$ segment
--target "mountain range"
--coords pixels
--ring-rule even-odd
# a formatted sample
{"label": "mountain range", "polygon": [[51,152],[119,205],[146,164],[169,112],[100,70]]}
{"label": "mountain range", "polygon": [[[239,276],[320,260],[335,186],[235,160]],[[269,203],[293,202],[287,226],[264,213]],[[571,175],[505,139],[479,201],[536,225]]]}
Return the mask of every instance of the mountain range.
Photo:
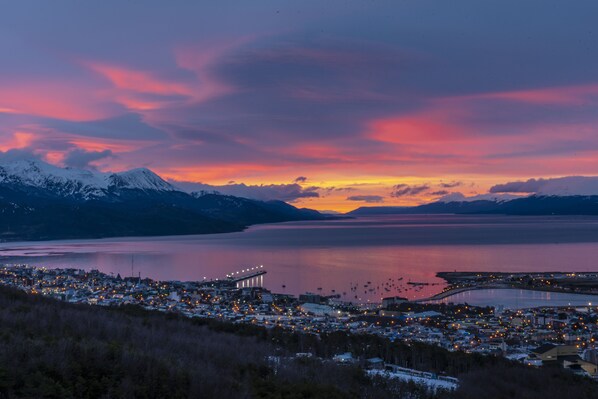
{"label": "mountain range", "polygon": [[411,214],[495,214],[518,215],[598,215],[598,195],[585,195],[553,196],[533,195],[511,199],[492,199],[453,201],[439,201],[412,207],[376,206],[370,207],[360,207],[346,214],[350,216],[361,216]]}
{"label": "mountain range", "polygon": [[281,201],[260,201],[212,193],[189,193],[181,191],[148,169],[140,168],[118,173],[105,173],[96,171],[57,167],[38,160],[20,160],[0,164],[0,240],[5,241],[104,237],[217,233],[240,231],[253,224],[302,220],[315,220],[328,218],[314,210],[300,209]]}
{"label": "mountain range", "polygon": [[[171,235],[217,233],[240,231],[253,224],[305,220],[321,220],[335,217],[304,208],[300,209],[281,201],[261,201],[221,194],[216,192],[184,192],[163,179],[149,169],[139,168],[117,173],[111,173],[71,168],[62,168],[37,160],[20,160],[0,164],[0,241],[38,240],[124,236]],[[359,216],[401,214],[448,214],[573,215],[598,215],[598,195],[545,196],[534,195],[522,198],[498,197],[462,200],[445,200],[412,207],[398,207],[386,206],[362,207],[348,213],[347,216]]]}

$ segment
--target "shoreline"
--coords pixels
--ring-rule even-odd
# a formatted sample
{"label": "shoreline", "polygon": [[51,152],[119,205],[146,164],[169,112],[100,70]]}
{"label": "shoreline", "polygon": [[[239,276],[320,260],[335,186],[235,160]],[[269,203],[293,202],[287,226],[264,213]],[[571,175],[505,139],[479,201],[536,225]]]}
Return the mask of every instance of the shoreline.
{"label": "shoreline", "polygon": [[518,287],[503,285],[491,285],[487,286],[480,286],[464,287],[448,291],[444,291],[427,298],[419,299],[411,301],[409,302],[424,303],[432,301],[438,301],[446,298],[455,295],[465,292],[483,290],[501,289],[516,290],[543,292],[548,292],[562,294],[585,295],[592,295],[598,297],[598,292],[586,292],[568,291],[552,289],[532,288]]}

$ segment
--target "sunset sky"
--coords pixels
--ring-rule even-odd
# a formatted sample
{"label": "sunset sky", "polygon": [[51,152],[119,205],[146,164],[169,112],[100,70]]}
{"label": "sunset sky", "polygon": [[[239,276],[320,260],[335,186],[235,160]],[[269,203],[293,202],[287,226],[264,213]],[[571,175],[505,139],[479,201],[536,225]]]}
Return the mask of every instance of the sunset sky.
{"label": "sunset sky", "polygon": [[469,196],[493,192],[514,192],[493,186],[527,179],[598,175],[598,1],[583,1],[398,1],[186,1],[118,1],[87,2],[71,1],[22,1],[3,4],[0,22],[0,161],[35,157],[57,165],[115,171],[144,166],[188,189],[216,187],[224,192],[264,199],[278,198],[316,209],[345,211],[364,205],[412,205],[459,193]]}

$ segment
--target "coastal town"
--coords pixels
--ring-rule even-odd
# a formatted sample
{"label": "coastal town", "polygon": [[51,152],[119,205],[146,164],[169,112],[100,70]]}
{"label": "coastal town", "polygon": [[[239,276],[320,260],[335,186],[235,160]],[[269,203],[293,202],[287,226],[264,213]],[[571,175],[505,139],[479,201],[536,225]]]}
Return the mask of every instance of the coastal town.
{"label": "coastal town", "polygon": [[[146,309],[164,312],[175,312],[191,318],[210,318],[235,323],[245,323],[271,328],[277,328],[315,335],[339,331],[355,334],[372,334],[394,341],[427,343],[453,351],[504,357],[534,367],[557,365],[578,374],[598,379],[598,304],[575,307],[541,307],[526,309],[506,309],[502,307],[477,307],[466,304],[411,302],[401,297],[387,297],[379,304],[358,305],[340,301],[338,297],[307,293],[297,296],[274,293],[261,286],[265,272],[262,266],[245,269],[239,274],[228,274],[223,279],[198,281],[157,281],[147,278],[114,276],[95,270],[55,269],[22,265],[1,265],[0,270],[0,284],[21,290],[33,295],[43,295],[72,303],[105,306],[137,305]],[[385,364],[382,359],[375,358],[366,360],[370,373],[386,373],[399,378],[433,380],[443,388],[456,387],[457,381],[448,377],[439,378],[421,370],[412,370],[396,365]],[[352,353],[338,353],[332,360],[341,363],[358,362]]]}

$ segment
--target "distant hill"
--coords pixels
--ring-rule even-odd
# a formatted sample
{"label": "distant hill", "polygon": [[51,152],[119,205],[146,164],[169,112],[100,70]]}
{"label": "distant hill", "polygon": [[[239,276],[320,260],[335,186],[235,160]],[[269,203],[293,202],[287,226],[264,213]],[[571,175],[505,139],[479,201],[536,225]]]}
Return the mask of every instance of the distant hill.
{"label": "distant hill", "polygon": [[357,216],[386,215],[413,214],[496,214],[519,215],[598,215],[598,196],[531,196],[504,201],[481,200],[471,201],[436,202],[412,207],[392,207],[388,206],[378,207],[361,207],[350,212],[346,215]]}
{"label": "distant hill", "polygon": [[59,168],[40,161],[18,161],[0,165],[0,240],[34,240],[123,236],[167,235],[217,233],[239,231],[252,224],[301,220],[316,220],[328,217],[310,209],[299,209],[281,201],[260,201],[211,193],[195,193],[189,194],[179,190],[148,169],[136,169],[119,173],[105,173],[67,168]]}

